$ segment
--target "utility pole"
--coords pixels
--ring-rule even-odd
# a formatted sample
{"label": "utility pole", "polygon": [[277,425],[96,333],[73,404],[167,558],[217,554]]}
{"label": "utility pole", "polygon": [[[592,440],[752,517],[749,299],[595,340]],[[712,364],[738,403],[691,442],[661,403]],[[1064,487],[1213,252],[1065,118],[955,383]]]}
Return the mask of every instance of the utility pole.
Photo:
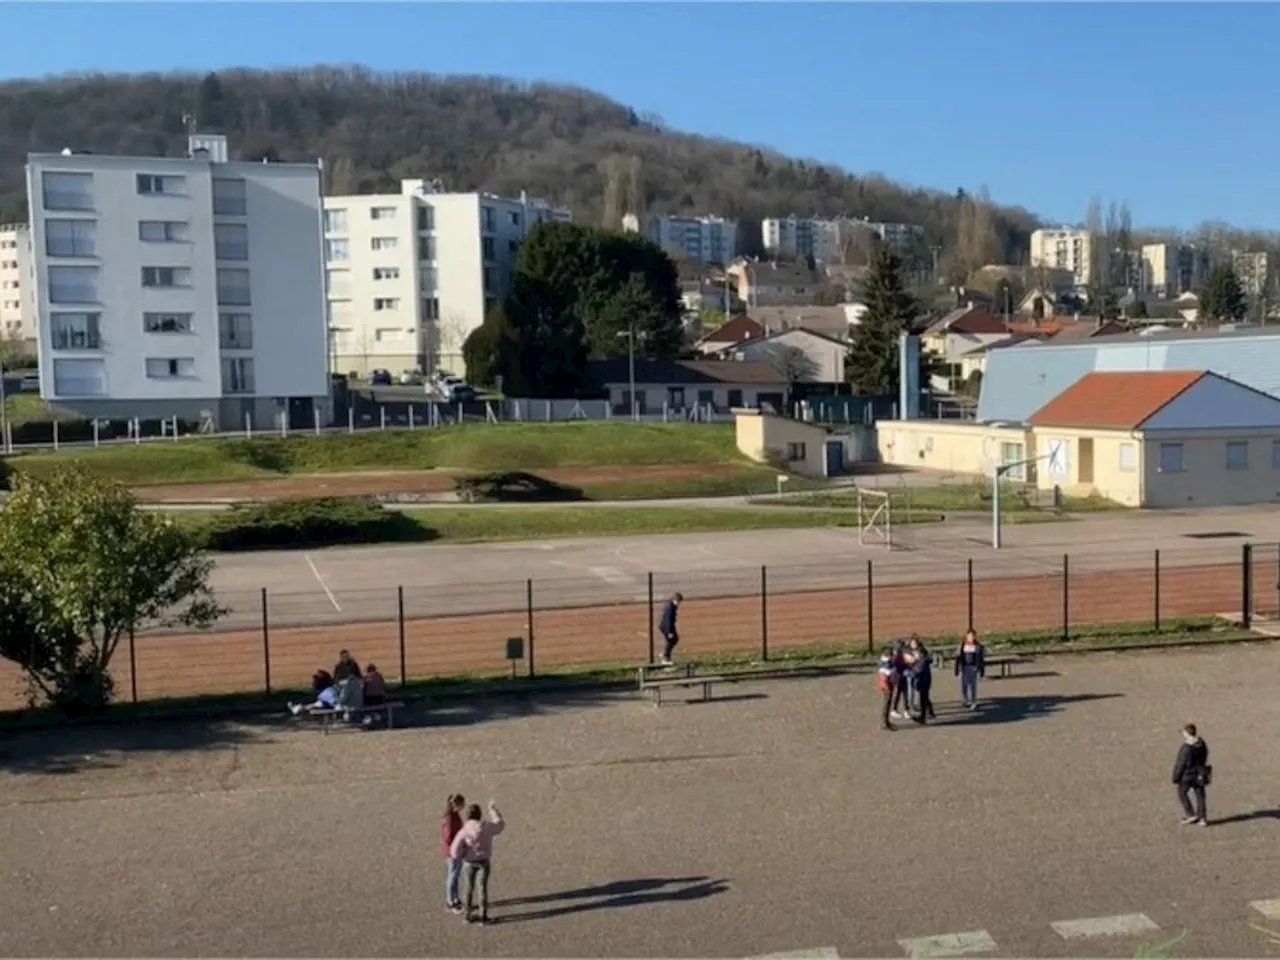
{"label": "utility pole", "polygon": [[619,332],[616,337],[628,339],[629,377],[630,414],[633,421],[638,420],[638,411],[636,395],[635,360],[635,343],[638,338],[642,343],[646,338],[646,334],[642,332],[637,333],[632,325],[628,330]]}

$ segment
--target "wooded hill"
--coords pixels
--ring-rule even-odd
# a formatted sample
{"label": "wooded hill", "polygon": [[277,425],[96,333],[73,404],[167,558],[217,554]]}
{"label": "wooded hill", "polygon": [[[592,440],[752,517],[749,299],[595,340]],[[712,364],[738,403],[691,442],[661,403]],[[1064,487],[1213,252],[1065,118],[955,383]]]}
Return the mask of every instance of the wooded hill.
{"label": "wooded hill", "polygon": [[[954,246],[962,230],[957,195],[900,186],[878,175],[850,175],[833,166],[783,157],[774,151],[667,130],[661,122],[590,91],[539,84],[522,85],[495,78],[376,73],[362,68],[319,68],[287,71],[230,70],[216,74],[89,75],[0,83],[0,222],[25,218],[24,160],[27,153],[71,149],[134,155],[182,155],[185,150],[185,113],[197,116],[201,129],[228,134],[235,157],[304,161],[324,158],[332,193],[396,190],[401,177],[439,177],[449,190],[482,190],[517,195],[521,188],[571,207],[580,223],[599,225],[639,206],[648,212],[715,213],[745,220],[739,235],[749,243],[759,243],[758,219],[769,216],[852,215],[925,226],[924,254],[930,245]],[[1024,252],[1036,218],[1022,209],[993,208],[989,213],[995,247],[1010,258]]]}

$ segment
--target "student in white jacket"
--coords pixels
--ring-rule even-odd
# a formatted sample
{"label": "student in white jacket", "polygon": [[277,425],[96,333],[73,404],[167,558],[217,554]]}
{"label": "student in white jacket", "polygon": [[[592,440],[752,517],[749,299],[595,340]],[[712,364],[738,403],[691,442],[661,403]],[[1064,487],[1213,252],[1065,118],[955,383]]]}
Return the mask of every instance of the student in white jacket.
{"label": "student in white jacket", "polygon": [[[467,809],[463,826],[453,841],[451,849],[451,858],[462,861],[465,892],[464,920],[468,923],[488,923],[488,889],[491,870],[492,840],[504,831],[505,823],[495,804],[490,800],[487,820],[478,804],[473,804]],[[479,889],[479,915],[473,913],[477,885]]]}

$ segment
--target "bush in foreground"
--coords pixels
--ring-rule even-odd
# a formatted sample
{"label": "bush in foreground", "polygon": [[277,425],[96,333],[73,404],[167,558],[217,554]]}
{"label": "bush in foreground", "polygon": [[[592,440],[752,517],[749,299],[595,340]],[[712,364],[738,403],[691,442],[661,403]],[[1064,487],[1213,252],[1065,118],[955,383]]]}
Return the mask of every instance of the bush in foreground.
{"label": "bush in foreground", "polygon": [[388,511],[375,501],[361,498],[316,498],[293,500],[282,500],[235,506],[214,521],[206,536],[206,548],[224,552],[392,542],[409,539],[424,540],[424,529],[399,513]]}

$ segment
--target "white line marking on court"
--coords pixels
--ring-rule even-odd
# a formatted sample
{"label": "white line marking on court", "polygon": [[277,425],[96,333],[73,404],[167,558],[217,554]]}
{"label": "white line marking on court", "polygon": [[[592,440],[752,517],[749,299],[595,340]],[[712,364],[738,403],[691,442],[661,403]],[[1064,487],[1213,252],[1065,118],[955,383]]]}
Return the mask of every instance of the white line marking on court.
{"label": "white line marking on court", "polygon": [[774,953],[755,958],[752,960],[840,960],[837,949],[833,947],[824,947],[793,951]]}
{"label": "white line marking on court", "polygon": [[1057,922],[1051,923],[1051,928],[1063,939],[1070,940],[1111,936],[1135,936],[1159,930],[1159,926],[1144,914],[1140,913]]}
{"label": "white line marking on court", "polygon": [[626,574],[614,567],[589,567],[588,572],[614,586],[621,587],[634,587],[637,582],[636,577]]}
{"label": "white line marking on court", "polygon": [[983,930],[958,933],[897,941],[908,957],[923,960],[930,958],[944,958],[983,953],[994,953],[998,951],[997,944],[988,932]]}
{"label": "white line marking on court", "polygon": [[1257,911],[1267,918],[1273,920],[1280,920],[1280,899],[1253,901],[1248,905],[1253,909]]}
{"label": "white line marking on court", "polygon": [[342,609],[339,604],[334,595],[321,576],[316,566],[307,553],[304,553],[303,557],[334,608],[337,612],[341,613]]}

